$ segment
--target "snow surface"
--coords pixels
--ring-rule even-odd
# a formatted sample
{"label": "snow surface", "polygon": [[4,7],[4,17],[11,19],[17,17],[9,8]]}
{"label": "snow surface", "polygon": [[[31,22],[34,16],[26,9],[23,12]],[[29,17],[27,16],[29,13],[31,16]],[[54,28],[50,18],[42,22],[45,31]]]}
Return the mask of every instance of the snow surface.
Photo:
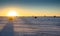
{"label": "snow surface", "polygon": [[16,17],[13,21],[9,21],[7,17],[0,17],[0,36],[60,36],[60,17],[55,17],[57,18],[51,17],[40,17],[34,18],[33,16],[31,17]]}

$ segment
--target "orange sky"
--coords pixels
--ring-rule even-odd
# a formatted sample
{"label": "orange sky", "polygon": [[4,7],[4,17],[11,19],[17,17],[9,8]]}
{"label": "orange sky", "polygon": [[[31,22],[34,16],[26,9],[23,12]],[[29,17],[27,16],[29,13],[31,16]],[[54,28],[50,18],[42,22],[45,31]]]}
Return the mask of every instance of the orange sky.
{"label": "orange sky", "polygon": [[[45,16],[43,15],[50,16],[56,16],[54,15],[59,16],[60,16],[60,10],[59,12],[58,10],[59,13],[56,12],[58,11],[56,11],[52,10],[54,11],[50,10],[39,10],[41,11],[34,10],[33,12],[33,10],[20,7],[6,7],[1,10],[0,11],[0,16],[7,16],[8,12],[11,10],[15,10],[18,15],[16,16]],[[55,13],[54,14],[54,12],[55,12]]]}

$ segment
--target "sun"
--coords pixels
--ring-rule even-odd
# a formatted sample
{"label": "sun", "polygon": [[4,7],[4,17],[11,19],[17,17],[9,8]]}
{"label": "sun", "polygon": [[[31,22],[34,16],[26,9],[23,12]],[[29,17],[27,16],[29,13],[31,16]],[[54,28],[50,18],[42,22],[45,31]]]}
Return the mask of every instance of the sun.
{"label": "sun", "polygon": [[10,10],[7,15],[8,16],[17,16],[17,12],[14,10]]}

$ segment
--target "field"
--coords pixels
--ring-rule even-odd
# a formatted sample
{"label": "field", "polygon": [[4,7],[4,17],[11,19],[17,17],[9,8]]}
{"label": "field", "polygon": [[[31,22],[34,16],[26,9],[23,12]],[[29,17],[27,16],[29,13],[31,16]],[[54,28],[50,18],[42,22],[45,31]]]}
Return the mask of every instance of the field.
{"label": "field", "polygon": [[16,17],[13,21],[9,21],[8,18],[9,17],[0,17],[0,36],[60,36],[60,17],[54,17],[56,18],[52,17],[41,17],[39,16],[36,18],[33,16],[29,17]]}

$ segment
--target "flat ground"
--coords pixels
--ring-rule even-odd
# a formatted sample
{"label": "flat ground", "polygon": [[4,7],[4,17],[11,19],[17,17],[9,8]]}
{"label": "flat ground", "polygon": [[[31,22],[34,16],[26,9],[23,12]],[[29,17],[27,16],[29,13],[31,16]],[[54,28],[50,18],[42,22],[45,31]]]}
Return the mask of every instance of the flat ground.
{"label": "flat ground", "polygon": [[57,18],[51,17],[36,17],[38,18],[30,17],[17,17],[12,21],[10,21],[6,18],[8,17],[0,17],[0,36],[60,36],[60,17],[55,17]]}

